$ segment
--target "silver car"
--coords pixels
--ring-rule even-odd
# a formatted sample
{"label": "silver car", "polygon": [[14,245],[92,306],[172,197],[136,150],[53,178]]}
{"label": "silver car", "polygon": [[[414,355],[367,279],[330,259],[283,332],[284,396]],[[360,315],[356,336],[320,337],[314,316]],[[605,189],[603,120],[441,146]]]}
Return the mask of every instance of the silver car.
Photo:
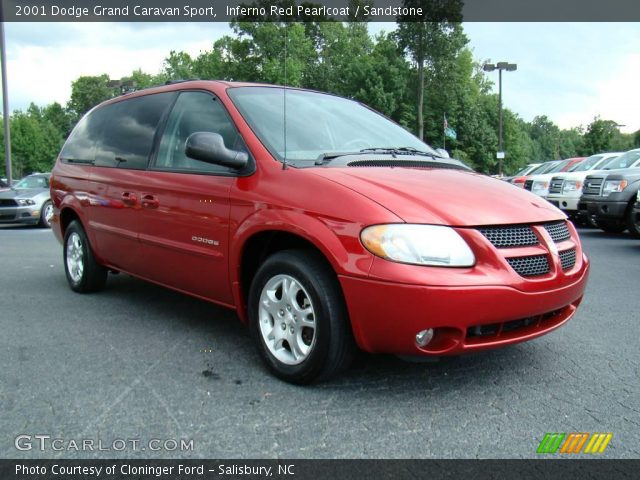
{"label": "silver car", "polygon": [[51,219],[53,215],[53,208],[50,198],[49,183],[50,173],[39,173],[30,175],[24,178],[12,187],[6,190],[0,191],[0,223],[17,223],[39,225],[46,228],[50,227]]}

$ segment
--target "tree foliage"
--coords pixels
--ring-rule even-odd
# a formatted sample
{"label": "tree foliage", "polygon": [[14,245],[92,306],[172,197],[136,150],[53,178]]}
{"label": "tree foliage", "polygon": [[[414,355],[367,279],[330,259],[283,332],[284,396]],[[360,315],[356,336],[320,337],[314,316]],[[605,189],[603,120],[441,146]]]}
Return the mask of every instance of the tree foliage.
{"label": "tree foliage", "polygon": [[[152,74],[137,70],[118,80],[123,86],[141,88],[162,84],[169,80],[195,78],[274,83],[329,92],[360,101],[388,116],[436,147],[445,146],[454,155],[483,173],[495,173],[497,169],[496,153],[498,146],[498,101],[491,82],[473,56],[459,19],[462,0],[404,0],[405,6],[421,6],[438,18],[447,18],[447,22],[408,23],[399,18],[396,29],[373,37],[369,34],[366,23],[352,22],[343,23],[324,18],[311,22],[261,22],[259,18],[242,17],[230,24],[232,33],[213,42],[210,48],[194,56],[182,51],[169,52],[159,72]],[[119,85],[104,74],[96,76],[82,76],[72,82],[70,99],[66,106],[55,103],[40,108],[32,104],[26,111],[15,111],[11,118],[13,160],[16,176],[49,169],[64,140],[77,120],[95,105],[122,92]],[[529,162],[592,154],[601,151],[621,151],[640,146],[640,131],[630,134],[621,134],[615,122],[598,118],[585,127],[562,130],[542,113],[528,123],[506,107],[504,111],[504,170],[512,172]],[[457,132],[457,139],[444,139],[443,124],[445,114],[449,125]],[[293,0],[268,0],[286,8]],[[364,5],[371,0],[350,0]],[[267,0],[256,0],[255,5],[267,4]]]}

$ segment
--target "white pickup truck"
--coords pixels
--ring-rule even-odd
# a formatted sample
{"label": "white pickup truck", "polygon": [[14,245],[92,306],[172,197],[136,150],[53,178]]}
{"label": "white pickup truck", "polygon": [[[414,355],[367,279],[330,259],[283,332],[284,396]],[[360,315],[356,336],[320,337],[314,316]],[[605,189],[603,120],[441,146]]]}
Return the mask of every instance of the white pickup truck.
{"label": "white pickup truck", "polygon": [[554,175],[550,182],[549,193],[546,197],[548,201],[562,210],[571,218],[575,218],[578,214],[579,210],[578,206],[582,192],[582,186],[587,175],[606,171],[634,166],[640,161],[631,163],[618,160],[624,152],[612,152],[593,155],[580,164],[572,171],[560,174]]}

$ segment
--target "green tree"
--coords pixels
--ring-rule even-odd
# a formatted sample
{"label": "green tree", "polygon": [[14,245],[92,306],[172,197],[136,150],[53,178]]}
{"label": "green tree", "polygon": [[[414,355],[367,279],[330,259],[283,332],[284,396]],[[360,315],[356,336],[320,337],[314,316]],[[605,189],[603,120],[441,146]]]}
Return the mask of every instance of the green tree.
{"label": "green tree", "polygon": [[584,153],[589,155],[601,152],[605,152],[614,150],[613,147],[616,140],[620,134],[616,122],[609,120],[603,120],[596,116],[589,125],[584,135],[584,143],[583,147]]}
{"label": "green tree", "polygon": [[131,75],[122,78],[120,81],[122,84],[129,83],[133,85],[137,90],[141,89],[164,84],[168,80],[168,76],[164,73],[154,75],[143,72],[140,68],[132,72]]}
{"label": "green tree", "polygon": [[80,118],[85,113],[96,105],[107,99],[111,98],[117,94],[117,90],[109,85],[109,77],[105,74],[98,76],[82,76],[73,82],[71,88],[71,94],[67,109],[74,115],[76,120]]}
{"label": "green tree", "polygon": [[404,0],[403,5],[407,7],[422,7],[427,13],[423,22],[404,21],[400,17],[396,33],[399,44],[410,57],[416,66],[417,72],[416,108],[417,126],[417,134],[420,139],[424,139],[424,119],[423,114],[425,103],[425,70],[436,76],[443,63],[455,57],[468,41],[463,32],[461,23],[462,17],[462,0]]}
{"label": "green tree", "polygon": [[569,158],[581,155],[584,150],[584,141],[583,136],[584,134],[581,127],[578,127],[570,129],[560,130],[558,137],[558,150],[560,158]]}
{"label": "green tree", "polygon": [[547,116],[541,115],[534,118],[530,124],[529,129],[530,138],[534,141],[534,158],[539,161],[543,161],[560,158],[560,128],[552,122]]}
{"label": "green tree", "polygon": [[183,80],[195,77],[194,76],[193,69],[193,61],[190,56],[190,55],[185,52],[177,52],[172,50],[164,62],[164,68],[163,72],[169,80]]}
{"label": "green tree", "polygon": [[50,171],[63,142],[63,134],[54,124],[42,115],[42,110],[32,103],[26,112],[15,111],[10,119],[12,155],[12,165],[16,178],[34,172]]}

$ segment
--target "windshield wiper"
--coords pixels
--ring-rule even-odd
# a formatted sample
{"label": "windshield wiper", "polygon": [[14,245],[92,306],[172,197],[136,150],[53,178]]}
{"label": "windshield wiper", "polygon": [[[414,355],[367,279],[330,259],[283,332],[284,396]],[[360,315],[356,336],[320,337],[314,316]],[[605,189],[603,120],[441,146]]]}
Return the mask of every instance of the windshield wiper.
{"label": "windshield wiper", "polygon": [[440,157],[435,154],[419,150],[412,147],[375,147],[361,150],[360,152],[364,153],[371,152],[388,153],[394,155],[403,155],[410,154],[423,156],[427,156],[433,158]]}
{"label": "windshield wiper", "polygon": [[356,152],[328,152],[320,154],[315,161],[315,165],[321,165],[328,161],[342,156],[359,155],[374,153],[387,154],[392,155],[394,158],[398,155],[412,155],[427,156],[433,158],[441,158],[435,154],[419,150],[412,147],[373,147],[362,149]]}

